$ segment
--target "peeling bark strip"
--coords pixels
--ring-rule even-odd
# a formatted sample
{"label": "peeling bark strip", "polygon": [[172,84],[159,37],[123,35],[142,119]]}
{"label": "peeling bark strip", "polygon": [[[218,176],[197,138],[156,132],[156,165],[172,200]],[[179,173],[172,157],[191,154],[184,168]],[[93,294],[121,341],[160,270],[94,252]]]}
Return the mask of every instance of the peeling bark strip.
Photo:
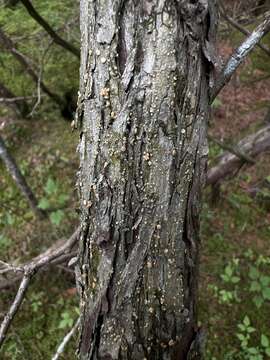
{"label": "peeling bark strip", "polygon": [[81,0],[81,25],[82,43],[81,66],[81,82],[79,98],[79,116],[81,116],[80,167],[79,184],[81,203],[81,229],[78,285],[80,289],[82,318],[79,350],[81,360],[112,359],[178,359],[200,359],[201,333],[196,327],[197,274],[198,270],[200,193],[205,177],[207,152],[206,127],[209,110],[209,91],[213,66],[209,50],[213,48],[213,39],[216,29],[215,2],[210,0],[152,0],[109,0],[97,1]]}

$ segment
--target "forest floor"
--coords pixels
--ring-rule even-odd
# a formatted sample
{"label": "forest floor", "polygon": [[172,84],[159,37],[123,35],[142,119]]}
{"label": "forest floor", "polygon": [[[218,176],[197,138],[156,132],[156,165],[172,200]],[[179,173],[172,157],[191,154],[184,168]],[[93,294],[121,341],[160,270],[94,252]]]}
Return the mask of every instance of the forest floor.
{"label": "forest floor", "polygon": [[[262,154],[253,166],[244,166],[231,178],[222,183],[220,198],[213,204],[211,197],[211,189],[206,189],[202,217],[202,247],[200,284],[199,322],[207,331],[207,360],[240,359],[265,359],[270,358],[267,354],[270,336],[270,246],[270,192],[265,184],[270,183],[270,154]],[[1,260],[21,263],[43,251],[57,239],[70,236],[79,221],[76,211],[78,204],[75,186],[78,158],[76,151],[78,133],[72,133],[69,124],[62,119],[58,113],[49,112],[47,116],[21,121],[2,116],[0,120],[0,128],[5,130],[7,143],[40,202],[60,209],[46,221],[37,221],[1,163],[0,194],[1,199],[0,218],[0,244]],[[0,358],[6,360],[28,359],[35,360],[50,359],[56,350],[58,344],[71,327],[78,315],[78,302],[73,277],[65,268],[57,267],[50,271],[38,274],[30,287],[23,305],[11,327],[6,343],[0,353]],[[265,75],[265,71],[254,67],[253,62],[257,59],[255,54],[253,60],[246,61],[229,85],[223,91],[214,106],[209,132],[218,139],[229,143],[234,142],[263,125],[263,119],[270,96],[270,79],[255,81]],[[0,313],[1,318],[16,293],[16,288],[1,292]],[[223,40],[220,51],[223,56],[228,56],[234,43]],[[210,166],[213,159],[223,151],[218,146],[210,142]],[[75,343],[74,339],[66,350],[63,359],[74,359]],[[250,196],[254,188],[259,189],[256,196]]]}

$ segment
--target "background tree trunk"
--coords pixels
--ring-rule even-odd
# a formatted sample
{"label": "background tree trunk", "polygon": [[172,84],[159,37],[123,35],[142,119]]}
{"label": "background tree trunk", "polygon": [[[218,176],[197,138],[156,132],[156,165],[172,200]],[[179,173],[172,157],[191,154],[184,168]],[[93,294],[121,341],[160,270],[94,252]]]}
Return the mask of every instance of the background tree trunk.
{"label": "background tree trunk", "polygon": [[198,275],[200,195],[206,172],[207,147],[206,128],[209,111],[209,92],[213,79],[213,41],[216,30],[216,10],[214,1],[201,0],[159,1],[105,0],[101,2],[81,0],[81,27],[82,37],[80,105],[82,116],[80,150],[81,164],[78,184],[81,198],[81,227],[78,284],[80,288],[82,319],[81,325],[80,354],[81,359],[191,359],[200,358],[196,322],[197,285]]}

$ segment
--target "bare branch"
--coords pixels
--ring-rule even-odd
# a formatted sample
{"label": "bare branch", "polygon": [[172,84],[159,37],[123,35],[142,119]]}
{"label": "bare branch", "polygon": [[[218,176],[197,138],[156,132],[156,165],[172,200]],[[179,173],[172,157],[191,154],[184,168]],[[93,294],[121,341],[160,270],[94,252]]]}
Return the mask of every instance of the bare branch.
{"label": "bare branch", "polygon": [[65,347],[75,333],[79,326],[80,322],[80,318],[79,317],[75,324],[72,328],[66,335],[63,339],[58,348],[55,354],[52,358],[52,360],[58,360],[60,356],[63,352],[65,348]]}
{"label": "bare branch", "polygon": [[250,35],[234,52],[227,62],[216,81],[215,85],[211,93],[210,98],[210,103],[212,103],[217,96],[221,90],[230,80],[233,74],[251,51],[258,43],[262,38],[270,29],[270,12],[267,12],[265,18],[264,22],[259,25]]}
{"label": "bare branch", "polygon": [[0,102],[4,102],[7,106],[11,107],[16,114],[22,117],[23,117],[27,114],[28,110],[28,106],[25,100],[25,98],[18,99],[3,83],[0,83],[0,96],[3,98],[0,98]]}
{"label": "bare branch", "polygon": [[[23,101],[28,100],[32,100],[38,98],[38,96],[17,96],[17,97],[13,95],[13,97],[7,97],[3,98],[5,97],[0,98],[0,103],[2,102],[7,103],[11,103]],[[41,97],[43,96],[45,95],[41,95]]]}
{"label": "bare branch", "polygon": [[20,0],[21,2],[25,7],[31,17],[42,26],[44,30],[51,36],[55,43],[59,45],[70,52],[78,58],[80,58],[80,51],[74,46],[65,40],[60,37],[52,28],[43,17],[41,17],[37,11],[35,9],[32,4],[29,0]]}
{"label": "bare branch", "polygon": [[15,298],[8,312],[4,318],[0,328],[0,349],[6,337],[6,335],[11,323],[19,309],[20,306],[23,300],[30,282],[32,275],[30,272],[24,275],[17,293]]}
{"label": "bare branch", "polygon": [[[207,176],[207,180],[206,185],[212,185],[223,179],[227,176],[234,173],[245,161],[243,158],[239,158],[239,156],[231,153],[232,152],[225,152],[220,158],[217,165],[209,169]],[[270,150],[270,125],[267,125],[253,134],[244,138],[238,143],[237,148],[241,150],[242,153],[248,154],[249,157],[254,157],[265,151]]]}
{"label": "bare branch", "polygon": [[77,228],[68,240],[68,241],[59,247],[53,250],[50,248],[44,253],[40,255],[25,265],[18,268],[23,269],[24,274],[19,288],[17,292],[16,296],[1,325],[0,330],[0,349],[6,337],[6,335],[11,324],[22,303],[31,279],[37,271],[51,263],[58,258],[63,255],[72,248],[78,239],[80,228]]}
{"label": "bare branch", "polygon": [[[12,41],[4,32],[0,26],[0,44],[9,51],[10,51],[13,56],[18,60],[24,69],[31,77],[35,82],[36,83],[38,83],[39,79],[39,77],[33,69],[30,63],[22,53],[21,53],[17,50],[15,45]],[[47,86],[41,81],[40,84],[41,89],[55,102],[60,106],[62,106],[65,104],[63,99],[58,95],[49,90]]]}
{"label": "bare branch", "polygon": [[[221,13],[222,17],[230,24],[239,31],[244,34],[248,36],[252,35],[251,34],[251,32],[246,29],[242,26],[235,20],[227,14],[223,4],[221,3],[220,2],[220,6],[222,10]],[[260,48],[262,50],[269,56],[270,56],[270,49],[266,46],[262,44],[258,43],[255,45]]]}
{"label": "bare branch", "polygon": [[17,185],[27,200],[30,206],[36,215],[40,218],[44,218],[45,216],[45,212],[38,208],[38,202],[34,194],[30,188],[21,172],[18,167],[15,161],[11,155],[6,147],[3,139],[0,134],[0,157],[3,161],[5,163],[6,167]]}

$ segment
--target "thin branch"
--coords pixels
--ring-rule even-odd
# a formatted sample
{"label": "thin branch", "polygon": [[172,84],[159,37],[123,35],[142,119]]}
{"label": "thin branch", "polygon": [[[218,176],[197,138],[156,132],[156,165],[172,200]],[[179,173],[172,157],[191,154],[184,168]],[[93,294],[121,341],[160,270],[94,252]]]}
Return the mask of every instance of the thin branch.
{"label": "thin branch", "polygon": [[[68,241],[68,247],[67,245],[67,241],[60,240],[56,241],[53,245],[44,252],[40,254],[25,264],[23,265],[18,265],[8,264],[1,261],[2,265],[0,272],[1,273],[17,272],[14,269],[18,270],[19,274],[13,277],[6,280],[1,280],[0,285],[0,290],[12,287],[22,278],[24,269],[32,264],[40,263],[40,261],[44,262],[42,266],[41,270],[47,269],[50,265],[58,265],[68,261],[72,258],[76,257],[76,251],[70,251],[74,248],[78,241],[79,227],[76,230]],[[57,252],[56,256],[51,260],[50,254],[54,253]],[[62,249],[65,245],[64,250]]]}
{"label": "thin branch", "polygon": [[0,96],[3,98],[0,98],[0,102],[4,102],[7,106],[11,107],[14,112],[18,115],[22,117],[23,117],[27,114],[28,110],[28,105],[25,101],[25,97],[19,100],[4,84],[0,82]]}
{"label": "thin branch", "polygon": [[[12,41],[4,32],[0,26],[0,44],[6,49],[11,52],[11,53],[20,63],[24,69],[37,84],[39,80],[39,77],[33,69],[30,63],[24,55],[17,50],[15,45]],[[65,103],[63,99],[58,95],[49,90],[47,86],[41,81],[40,84],[41,89],[55,102],[60,106],[62,107]]]}
{"label": "thin branch", "polygon": [[64,351],[65,348],[67,344],[70,340],[77,330],[79,326],[80,322],[80,318],[79,317],[75,324],[72,328],[66,335],[63,339],[59,346],[58,346],[57,350],[55,354],[52,358],[52,360],[58,360],[60,356]]}
{"label": "thin branch", "polygon": [[[226,10],[223,4],[221,3],[220,2],[220,6],[222,10],[221,13],[222,17],[230,24],[239,31],[245,35],[250,36],[251,34],[251,32],[246,29],[242,26],[235,20],[226,13]],[[270,49],[266,46],[262,44],[258,43],[255,45],[257,46],[262,50],[269,56],[270,56]]]}
{"label": "thin branch", "polygon": [[[208,170],[207,177],[206,185],[211,185],[215,184],[226,177],[234,173],[240,167],[246,162],[243,158],[239,158],[239,156],[231,153],[232,152],[224,152],[216,165],[212,167]],[[241,150],[241,152],[253,158],[263,152],[270,150],[270,125],[266,125],[266,126],[256,132],[256,133],[246,137],[237,144],[237,148]]]}
{"label": "thin branch", "polygon": [[[24,101],[29,100],[37,99],[38,97],[37,95],[29,96],[17,96],[17,97],[13,95],[15,97],[4,97],[0,98],[0,103],[2,102],[7,103],[11,103]],[[43,96],[45,95],[41,95],[41,97]],[[1,84],[0,86],[1,88]]]}
{"label": "thin branch", "polygon": [[1,325],[0,330],[0,348],[5,340],[8,330],[13,320],[21,305],[32,278],[38,270],[52,262],[59,257],[64,254],[72,248],[78,239],[80,229],[78,227],[76,230],[68,240],[67,242],[58,248],[53,251],[48,251],[40,256],[29,262],[28,264],[21,267],[24,271],[24,275],[18,290],[16,296]]}
{"label": "thin branch", "polygon": [[0,134],[0,158],[2,159],[13,179],[27,200],[30,206],[36,215],[41,219],[45,217],[45,212],[38,208],[38,202],[35,196],[18,167],[14,159],[8,151],[3,139]]}
{"label": "thin branch", "polygon": [[70,52],[78,58],[80,58],[80,51],[74,46],[65,40],[60,37],[52,28],[43,17],[41,17],[37,11],[35,9],[32,4],[29,0],[20,0],[21,2],[25,7],[29,14],[35,21],[39,23],[44,30],[51,36],[55,43],[59,45]]}
{"label": "thin branch", "polygon": [[255,164],[256,163],[254,159],[253,159],[242,151],[241,149],[237,148],[237,146],[233,146],[226,144],[223,142],[215,138],[210,135],[207,137],[223,149],[226,150],[235,155],[240,159],[251,164]]}
{"label": "thin branch", "polygon": [[210,95],[210,103],[212,103],[217,96],[221,90],[230,80],[233,74],[251,51],[258,43],[267,33],[270,29],[270,12],[267,12],[265,16],[264,22],[260,24],[242,44],[236,49],[227,62],[216,81],[215,85]]}
{"label": "thin branch", "polygon": [[0,349],[6,337],[6,335],[11,323],[19,309],[21,305],[29,285],[30,281],[32,277],[32,274],[33,273],[29,272],[24,275],[17,293],[15,298],[8,312],[4,318],[3,322],[1,323],[0,332]]}

